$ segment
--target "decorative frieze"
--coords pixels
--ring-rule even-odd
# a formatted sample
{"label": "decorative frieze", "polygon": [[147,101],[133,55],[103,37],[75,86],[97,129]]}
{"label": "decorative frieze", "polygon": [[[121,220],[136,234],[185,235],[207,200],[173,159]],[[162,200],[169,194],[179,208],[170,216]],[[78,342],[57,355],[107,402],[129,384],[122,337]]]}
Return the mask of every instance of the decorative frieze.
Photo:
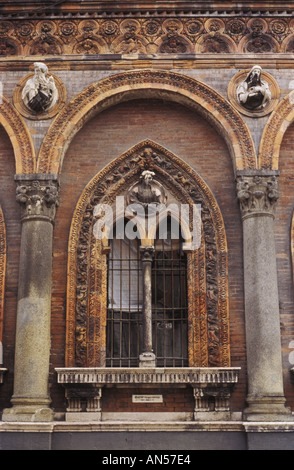
{"label": "decorative frieze", "polygon": [[163,385],[183,385],[183,384],[195,386],[213,386],[230,384],[232,385],[238,382],[240,367],[221,367],[211,368],[207,367],[191,368],[113,368],[90,368],[68,367],[66,368],[56,368],[58,383],[65,385],[78,384],[94,384],[98,386],[111,385],[136,385],[140,384]]}
{"label": "decorative frieze", "polygon": [[275,171],[255,170],[243,172],[241,171],[237,172],[237,194],[243,219],[248,217],[266,215],[274,217],[274,210],[276,202],[279,196],[278,185],[278,178],[279,172]]}
{"label": "decorative frieze", "polygon": [[53,222],[55,216],[56,208],[58,205],[58,196],[59,184],[56,175],[17,175],[15,178],[17,182],[16,197],[17,202],[19,202],[21,207],[21,221],[31,219],[45,219]]}
{"label": "decorative frieze", "polygon": [[129,14],[128,18],[116,16],[112,18],[87,18],[41,19],[4,20],[0,22],[0,56],[38,56],[71,54],[78,55],[116,54],[180,54],[203,53],[277,53],[294,52],[294,38],[293,21],[291,17],[274,17],[268,16],[260,17],[240,16],[236,17],[216,15],[212,17],[200,15],[169,17],[156,15],[145,17]]}

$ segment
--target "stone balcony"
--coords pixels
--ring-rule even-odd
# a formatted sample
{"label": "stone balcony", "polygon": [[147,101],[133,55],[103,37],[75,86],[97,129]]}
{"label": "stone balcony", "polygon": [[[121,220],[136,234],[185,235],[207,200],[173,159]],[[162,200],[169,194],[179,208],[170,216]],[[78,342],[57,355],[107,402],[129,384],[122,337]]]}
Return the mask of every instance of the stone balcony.
{"label": "stone balcony", "polygon": [[203,418],[203,412],[206,419],[226,419],[230,413],[230,401],[233,388],[238,381],[240,368],[226,368],[106,368],[57,368],[57,381],[65,387],[65,392],[68,403],[66,415],[67,420],[102,420],[101,401],[103,387],[123,386],[136,387],[157,387],[192,387],[195,400],[194,413],[192,419],[197,420]]}

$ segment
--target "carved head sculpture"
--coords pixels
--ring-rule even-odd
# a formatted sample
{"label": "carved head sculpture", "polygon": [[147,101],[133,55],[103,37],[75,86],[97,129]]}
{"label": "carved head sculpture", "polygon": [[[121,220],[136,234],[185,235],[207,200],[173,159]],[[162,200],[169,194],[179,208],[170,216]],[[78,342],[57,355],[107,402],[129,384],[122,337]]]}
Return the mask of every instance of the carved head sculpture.
{"label": "carved head sculpture", "polygon": [[165,203],[166,198],[164,189],[161,184],[153,179],[153,176],[155,176],[155,172],[148,170],[144,170],[141,175],[139,180],[136,184],[132,186],[128,192],[127,199],[129,205],[135,203],[140,204],[144,207],[146,207],[150,204],[156,204]]}
{"label": "carved head sculpture", "polygon": [[256,110],[260,110],[266,107],[271,100],[271,94],[269,86],[267,82],[262,79],[262,69],[259,65],[254,65],[251,69],[247,75],[246,79],[240,83],[237,89],[237,98],[240,104],[247,109],[252,111]]}

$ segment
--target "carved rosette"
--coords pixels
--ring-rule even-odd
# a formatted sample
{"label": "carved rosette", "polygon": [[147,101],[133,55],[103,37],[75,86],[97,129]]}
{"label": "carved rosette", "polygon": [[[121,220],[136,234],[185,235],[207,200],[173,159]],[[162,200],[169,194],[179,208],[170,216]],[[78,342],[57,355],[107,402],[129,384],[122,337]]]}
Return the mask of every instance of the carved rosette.
{"label": "carved rosette", "polygon": [[21,207],[21,220],[42,219],[53,223],[55,217],[56,209],[58,205],[58,198],[59,184],[55,175],[50,176],[36,175],[19,175],[17,179],[16,199],[19,203]]}
{"label": "carved rosette", "polygon": [[256,216],[270,216],[274,218],[274,211],[276,202],[279,196],[278,185],[278,172],[272,171],[268,172],[264,171],[251,172],[251,174],[239,172],[237,176],[237,195],[239,202],[243,220],[246,218]]}
{"label": "carved rosette", "polygon": [[106,19],[103,12],[100,18],[85,19],[82,14],[75,13],[73,18],[70,12],[63,12],[62,19],[49,19],[41,16],[36,19],[12,19],[8,22],[2,21],[0,25],[0,56],[35,56],[85,54],[120,54],[149,53],[176,54],[203,53],[252,53],[256,54],[293,52],[293,39],[292,16],[271,18],[264,14],[262,18],[253,17],[249,14],[236,17],[217,17],[216,12],[202,16],[184,15],[179,18],[168,18],[152,14],[145,17],[130,11],[126,19],[122,13],[112,18]]}

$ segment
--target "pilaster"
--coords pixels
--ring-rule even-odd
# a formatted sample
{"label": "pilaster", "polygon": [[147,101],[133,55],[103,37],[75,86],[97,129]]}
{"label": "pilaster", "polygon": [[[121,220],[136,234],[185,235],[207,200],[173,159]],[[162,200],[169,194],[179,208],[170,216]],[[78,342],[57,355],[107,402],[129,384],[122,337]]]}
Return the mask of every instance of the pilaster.
{"label": "pilaster", "polygon": [[16,198],[21,207],[21,218],[22,224],[19,277],[14,374],[14,392],[11,401],[14,407],[4,410],[2,420],[7,421],[52,421],[52,413],[48,388],[50,345],[51,287],[52,257],[53,222],[58,201],[58,183],[56,175],[36,175],[19,175],[15,177],[17,183]]}
{"label": "pilaster", "polygon": [[247,350],[248,385],[247,407],[244,411],[244,418],[250,421],[276,421],[291,418],[291,413],[286,407],[283,386],[280,327],[278,289],[274,229],[274,212],[276,203],[278,199],[278,171],[253,170],[251,171],[238,171],[237,176],[237,196],[240,204],[243,226],[244,285],[245,297],[246,342]]}

